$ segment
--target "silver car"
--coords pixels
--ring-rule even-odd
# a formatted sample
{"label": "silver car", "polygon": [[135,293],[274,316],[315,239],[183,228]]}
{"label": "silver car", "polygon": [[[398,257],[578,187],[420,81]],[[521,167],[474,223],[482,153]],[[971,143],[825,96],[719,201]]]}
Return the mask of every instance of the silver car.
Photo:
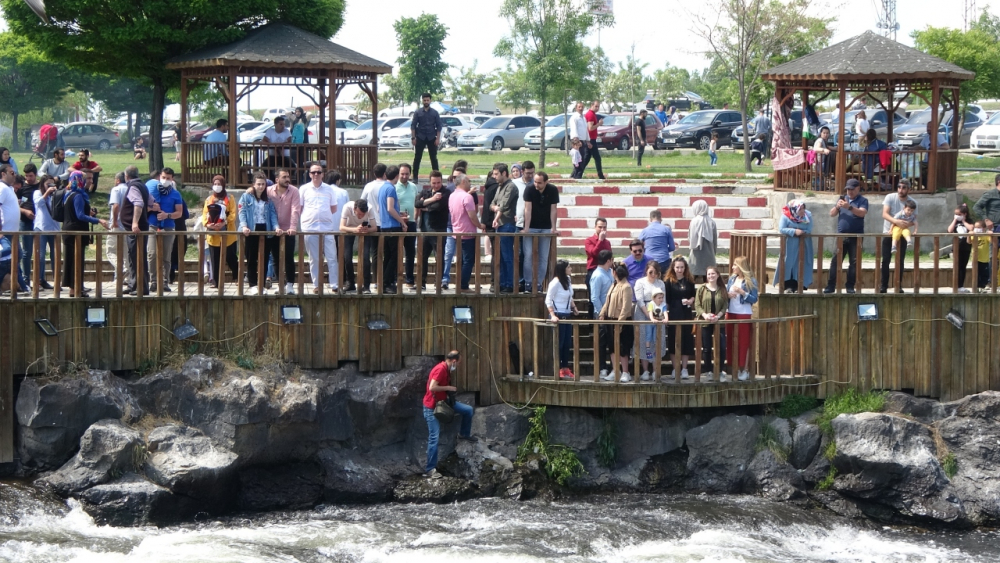
{"label": "silver car", "polygon": [[533,129],[541,126],[540,120],[534,117],[523,115],[507,115],[495,117],[485,122],[478,128],[460,133],[458,137],[458,146],[459,150],[489,149],[499,151],[506,147],[516,151],[524,146],[524,136]]}
{"label": "silver car", "polygon": [[62,131],[62,134],[66,147],[73,149],[86,148],[95,148],[101,150],[107,150],[120,147],[121,143],[118,132],[98,123],[85,122],[68,123]]}
{"label": "silver car", "polygon": [[[566,149],[565,139],[567,114],[561,114],[549,119],[546,123],[546,147],[551,148]],[[541,127],[528,131],[524,138],[524,144],[528,149],[539,150],[541,143]]]}

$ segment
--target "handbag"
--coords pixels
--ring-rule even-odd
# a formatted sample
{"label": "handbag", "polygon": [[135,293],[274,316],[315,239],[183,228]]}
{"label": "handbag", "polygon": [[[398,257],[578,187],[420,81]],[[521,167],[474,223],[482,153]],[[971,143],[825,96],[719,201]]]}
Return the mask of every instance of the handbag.
{"label": "handbag", "polygon": [[455,413],[454,409],[447,400],[438,400],[433,412],[436,419],[441,423],[449,423],[454,419]]}

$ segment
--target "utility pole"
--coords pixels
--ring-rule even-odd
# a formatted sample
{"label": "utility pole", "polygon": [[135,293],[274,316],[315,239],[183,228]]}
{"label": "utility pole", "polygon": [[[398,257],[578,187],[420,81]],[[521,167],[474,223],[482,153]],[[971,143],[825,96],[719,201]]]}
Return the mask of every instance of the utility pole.
{"label": "utility pole", "polygon": [[976,21],[977,17],[976,0],[964,0],[965,7],[964,10],[964,21],[963,30],[968,31]]}
{"label": "utility pole", "polygon": [[896,0],[881,0],[881,7],[879,8],[878,19],[876,26],[884,36],[895,41],[900,26],[897,20]]}

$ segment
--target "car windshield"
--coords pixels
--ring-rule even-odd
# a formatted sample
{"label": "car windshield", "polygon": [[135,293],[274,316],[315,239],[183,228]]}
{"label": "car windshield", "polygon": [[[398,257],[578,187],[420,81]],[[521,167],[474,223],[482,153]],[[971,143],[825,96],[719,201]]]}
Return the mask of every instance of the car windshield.
{"label": "car windshield", "polygon": [[[915,124],[918,125],[925,125],[931,122],[932,112],[928,110],[924,110],[910,116],[907,125]],[[941,118],[940,116],[940,123],[947,124],[950,120],[951,112],[945,112]]]}
{"label": "car windshield", "polygon": [[412,120],[408,119],[407,120],[395,126],[394,128],[400,129],[405,128],[409,128]]}
{"label": "car windshield", "polygon": [[359,130],[371,130],[372,126],[372,120],[368,120],[361,124],[355,129]]}
{"label": "car windshield", "polygon": [[[851,124],[855,122],[856,115],[860,110],[856,111],[850,111],[846,113],[845,118],[845,123]],[[835,113],[831,123],[838,124],[839,122],[839,113]]]}
{"label": "car windshield", "polygon": [[[701,113],[703,112],[696,112],[690,114],[678,122],[684,124],[698,125],[711,123],[714,119],[716,114],[709,112]],[[628,124],[627,120],[624,124]]]}
{"label": "car windshield", "polygon": [[604,118],[604,126],[626,126],[630,123],[631,119],[630,115],[612,115]]}
{"label": "car windshield", "polygon": [[995,125],[1000,124],[1000,112],[993,114],[985,124],[990,125]]}
{"label": "car windshield", "polygon": [[548,120],[546,123],[547,126],[560,126],[564,124],[566,120],[566,114],[560,114]]}
{"label": "car windshield", "polygon": [[495,117],[483,123],[480,128],[485,129],[505,129],[511,118],[503,117]]}

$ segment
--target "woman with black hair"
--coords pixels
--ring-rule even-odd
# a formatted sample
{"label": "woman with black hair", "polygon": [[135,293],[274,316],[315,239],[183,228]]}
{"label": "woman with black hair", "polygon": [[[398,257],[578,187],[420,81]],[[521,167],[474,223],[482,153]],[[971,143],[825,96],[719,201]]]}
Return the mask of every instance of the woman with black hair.
{"label": "woman with black hair", "polygon": [[560,320],[570,319],[572,315],[578,312],[573,296],[573,292],[570,279],[571,271],[569,262],[565,260],[558,260],[555,267],[555,276],[549,283],[545,299],[545,304],[549,312],[551,322],[558,324],[559,366],[559,379],[574,379],[575,375],[569,368],[571,356],[572,334],[572,325],[565,323],[559,324]]}
{"label": "woman with black hair", "polygon": [[[273,203],[268,199],[266,174],[259,172],[254,177],[254,183],[250,190],[242,195],[239,204],[239,229],[245,235],[249,235],[253,232],[269,232],[276,231],[279,236],[284,234],[278,226],[277,212]],[[246,237],[246,254],[248,278],[248,284],[251,289],[257,287],[257,295],[264,295],[267,288],[258,286],[259,249],[261,242],[261,238],[264,237],[264,260],[263,264],[267,264],[269,259],[273,259],[274,263],[279,263],[277,238],[273,235],[255,235]]]}
{"label": "woman with black hair", "polygon": [[228,236],[217,234],[228,231],[235,231],[237,219],[237,206],[234,198],[229,196],[226,189],[226,179],[220,175],[215,175],[212,180],[212,192],[205,201],[202,219],[205,228],[212,233],[206,236],[211,256],[211,288],[217,288],[219,283],[224,283],[224,276],[221,271],[221,256],[224,249],[226,257],[226,262],[232,274],[233,281],[237,279],[238,266],[237,251],[235,244],[237,237],[233,235]]}

